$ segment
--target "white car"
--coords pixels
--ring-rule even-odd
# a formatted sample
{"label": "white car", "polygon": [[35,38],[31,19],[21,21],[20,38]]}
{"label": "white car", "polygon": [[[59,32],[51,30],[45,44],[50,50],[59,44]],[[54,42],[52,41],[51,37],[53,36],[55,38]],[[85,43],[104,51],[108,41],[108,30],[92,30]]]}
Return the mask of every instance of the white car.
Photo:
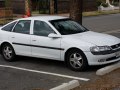
{"label": "white car", "polygon": [[81,25],[74,21],[66,17],[56,16],[43,16],[39,17],[32,17],[20,19],[16,20],[5,25],[1,27],[0,28],[0,51],[5,60],[9,61],[13,61],[15,57],[15,55],[26,56],[42,58],[50,59],[55,60],[65,61],[68,66],[73,70],[79,71],[84,70],[85,70],[88,65],[101,65],[110,63],[115,62],[120,60],[120,39],[116,37],[110,35],[98,33],[91,31],[90,31]]}

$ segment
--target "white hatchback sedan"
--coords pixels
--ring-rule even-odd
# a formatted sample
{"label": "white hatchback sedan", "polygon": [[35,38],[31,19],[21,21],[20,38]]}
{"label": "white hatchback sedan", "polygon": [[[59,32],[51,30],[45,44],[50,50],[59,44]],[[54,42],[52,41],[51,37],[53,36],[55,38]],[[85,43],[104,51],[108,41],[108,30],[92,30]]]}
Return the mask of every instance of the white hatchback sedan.
{"label": "white hatchback sedan", "polygon": [[81,25],[74,21],[66,17],[54,16],[43,16],[39,17],[32,17],[20,19],[16,20],[5,25],[1,27],[0,28],[0,52],[6,61],[13,61],[16,55],[28,56],[33,57],[43,58],[55,60],[65,61],[68,66],[73,70],[79,71],[84,70],[85,70],[88,65],[101,65],[110,63],[115,62],[120,60],[120,39],[110,35],[98,33],[91,31],[90,31]]}

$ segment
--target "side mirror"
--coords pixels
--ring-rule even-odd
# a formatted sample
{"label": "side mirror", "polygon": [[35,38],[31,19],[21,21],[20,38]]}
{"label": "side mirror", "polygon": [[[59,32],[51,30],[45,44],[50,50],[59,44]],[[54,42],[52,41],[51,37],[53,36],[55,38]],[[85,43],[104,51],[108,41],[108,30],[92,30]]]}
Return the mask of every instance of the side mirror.
{"label": "side mirror", "polygon": [[47,36],[50,38],[61,38],[61,35],[53,34],[55,33],[51,33]]}

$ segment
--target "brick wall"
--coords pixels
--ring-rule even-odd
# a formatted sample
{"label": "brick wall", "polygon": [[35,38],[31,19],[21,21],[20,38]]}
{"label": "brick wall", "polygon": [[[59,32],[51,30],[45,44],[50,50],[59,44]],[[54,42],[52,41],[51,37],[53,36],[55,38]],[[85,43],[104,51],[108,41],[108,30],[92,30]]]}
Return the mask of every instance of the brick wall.
{"label": "brick wall", "polygon": [[11,9],[12,8],[0,8],[0,24],[5,24],[12,20],[13,20],[13,13]]}
{"label": "brick wall", "polygon": [[7,18],[12,17],[13,13],[11,9],[7,8],[0,8],[0,18]]}

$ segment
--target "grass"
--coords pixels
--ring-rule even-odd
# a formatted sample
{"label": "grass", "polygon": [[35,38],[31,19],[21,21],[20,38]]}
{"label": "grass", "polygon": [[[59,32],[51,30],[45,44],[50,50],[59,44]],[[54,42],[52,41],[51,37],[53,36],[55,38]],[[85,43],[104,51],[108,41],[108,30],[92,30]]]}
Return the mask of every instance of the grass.
{"label": "grass", "polygon": [[32,14],[39,14],[39,11],[32,11]]}
{"label": "grass", "polygon": [[33,16],[35,14],[40,14],[38,13],[43,14],[49,14],[49,10],[45,10],[47,11],[39,11],[41,12],[37,11],[32,11]]}
{"label": "grass", "polygon": [[[87,12],[83,12],[83,16],[95,16],[102,15],[115,14],[120,13],[120,11],[118,10],[112,10],[110,11],[93,11]],[[34,11],[33,10],[32,15],[38,14],[39,16],[39,11]],[[41,10],[41,15],[43,13]],[[47,12],[46,11],[46,13],[47,13]]]}

